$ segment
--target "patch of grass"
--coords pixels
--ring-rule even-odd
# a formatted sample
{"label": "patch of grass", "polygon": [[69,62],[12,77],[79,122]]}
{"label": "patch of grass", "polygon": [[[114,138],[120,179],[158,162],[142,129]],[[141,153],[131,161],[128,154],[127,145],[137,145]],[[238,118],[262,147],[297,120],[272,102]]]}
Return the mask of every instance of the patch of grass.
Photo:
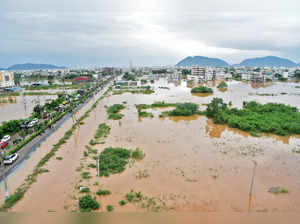
{"label": "patch of grass", "polygon": [[134,192],[132,189],[130,192],[126,194],[125,199],[126,197],[127,202],[136,204],[150,212],[158,212],[162,210],[162,209],[166,210],[167,208],[165,202],[158,198],[144,196],[141,192]]}
{"label": "patch of grass", "polygon": [[131,152],[131,157],[136,160],[142,160],[145,156],[145,154],[138,148],[134,150]]}
{"label": "patch of grass", "polygon": [[119,205],[122,206],[126,205],[128,203],[124,200],[120,200],[122,201],[119,201]]}
{"label": "patch of grass", "polygon": [[144,117],[144,118],[148,117],[153,118],[154,117],[153,114],[145,111],[143,111],[140,109],[138,109],[138,116],[140,117]]}
{"label": "patch of grass", "polygon": [[144,158],[144,154],[139,150],[134,150],[134,151],[122,148],[116,148],[108,147],[110,148],[106,148],[101,152],[99,156],[99,162],[100,176],[108,176],[111,174],[115,174],[120,173],[124,171],[128,163],[130,158],[134,159],[133,156],[133,152],[135,152],[134,155],[137,158],[141,158],[143,154]]}
{"label": "patch of grass", "polygon": [[81,175],[83,179],[90,179],[91,178],[90,173],[91,172],[83,172]]}
{"label": "patch of grass", "polygon": [[101,123],[98,127],[98,128],[94,137],[96,139],[104,138],[108,137],[109,134],[111,129],[107,124],[103,123]]}
{"label": "patch of grass", "polygon": [[100,190],[95,193],[100,196],[104,196],[111,195],[111,191],[107,190]]}
{"label": "patch of grass", "polygon": [[191,90],[191,93],[213,93],[213,90],[210,88],[203,86],[198,86],[200,87],[196,87]]}
{"label": "patch of grass", "polygon": [[97,210],[98,209],[100,205],[99,204],[94,197],[93,199],[91,195],[86,195],[80,198],[79,199],[78,205],[80,209],[81,212],[89,212],[93,210]]}
{"label": "patch of grass", "polygon": [[38,172],[39,174],[44,173],[48,173],[50,171],[47,169],[40,169]]}
{"label": "patch of grass", "polygon": [[125,106],[121,104],[114,104],[114,105],[107,108],[108,118],[109,119],[116,120],[120,120],[125,115],[118,113],[123,109],[125,109]]}
{"label": "patch of grass", "polygon": [[106,208],[108,212],[112,212],[114,209],[115,208],[111,205],[107,205]]}
{"label": "patch of grass", "polygon": [[150,175],[147,170],[142,170],[141,172],[141,170],[137,172],[136,175],[136,179],[141,179],[150,177]]}
{"label": "patch of grass", "polygon": [[192,103],[180,103],[178,104],[177,104],[175,109],[166,113],[170,116],[191,116],[195,114],[197,114],[199,105]]}
{"label": "patch of grass", "polygon": [[89,166],[87,167],[92,168],[96,168],[97,167],[96,164],[91,164],[93,163],[87,165]]}
{"label": "patch of grass", "polygon": [[222,89],[229,87],[228,86],[226,82],[222,81],[217,87],[217,88]]}

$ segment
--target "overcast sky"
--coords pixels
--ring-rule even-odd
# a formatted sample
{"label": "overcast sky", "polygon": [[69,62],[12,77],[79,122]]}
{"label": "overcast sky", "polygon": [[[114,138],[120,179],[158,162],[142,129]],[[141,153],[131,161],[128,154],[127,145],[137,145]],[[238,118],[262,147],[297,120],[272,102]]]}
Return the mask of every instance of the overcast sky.
{"label": "overcast sky", "polygon": [[300,0],[148,0],[5,0],[1,0],[0,13],[0,67],[6,67],[13,64],[29,62],[38,63],[49,63],[74,67],[83,66],[128,66],[130,59],[135,66],[148,65],[172,65],[187,56],[192,56],[196,55],[221,58],[230,63],[238,63],[245,58],[272,55],[286,57],[300,64]]}

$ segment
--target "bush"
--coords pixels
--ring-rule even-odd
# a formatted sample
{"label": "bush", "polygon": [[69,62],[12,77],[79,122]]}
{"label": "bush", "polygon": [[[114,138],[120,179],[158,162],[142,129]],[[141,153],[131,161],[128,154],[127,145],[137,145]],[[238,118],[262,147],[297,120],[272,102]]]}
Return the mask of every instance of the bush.
{"label": "bush", "polygon": [[259,132],[271,133],[279,135],[300,134],[300,113],[296,107],[292,107],[287,105],[274,103],[268,103],[263,105],[253,101],[251,102],[244,102],[244,109],[239,109],[233,108],[229,109],[222,99],[214,98],[212,102],[208,104],[206,112],[207,116],[213,118],[215,123],[223,124],[227,124],[231,127],[240,129],[258,135]]}
{"label": "bush", "polygon": [[142,160],[145,156],[145,155],[138,147],[136,150],[132,151],[131,156],[133,158],[136,160]]}
{"label": "bush", "polygon": [[108,212],[112,212],[114,209],[115,208],[111,205],[107,205],[106,208]]}
{"label": "bush", "polygon": [[191,116],[197,113],[198,109],[198,105],[193,103],[183,103],[181,104],[177,104],[175,109],[169,112],[168,113],[169,116]]}
{"label": "bush", "polygon": [[[105,148],[100,154],[99,158],[99,162],[100,176],[108,176],[111,174],[115,174],[120,173],[124,171],[129,159],[132,158],[134,159],[132,155],[133,154],[131,150],[126,149],[122,148],[116,148],[108,147],[110,148]],[[138,157],[140,156],[141,152],[135,150],[135,151],[134,155]]]}
{"label": "bush", "polygon": [[117,120],[121,119],[124,115],[123,114],[119,114],[120,111],[125,108],[125,106],[121,104],[114,104],[114,105],[107,108],[108,118],[110,119]]}
{"label": "bush", "polygon": [[86,195],[82,197],[79,200],[79,207],[81,212],[90,212],[92,210],[97,210],[99,208],[99,204],[96,200],[96,199],[91,197],[91,195]]}
{"label": "bush", "polygon": [[95,193],[100,196],[104,196],[111,195],[111,191],[107,190],[99,190]]}
{"label": "bush", "polygon": [[229,86],[225,83],[227,82],[222,81],[217,87],[217,88],[224,89],[222,88],[226,88]]}
{"label": "bush", "polygon": [[125,200],[121,200],[120,202],[119,200],[119,205],[122,206],[126,205],[127,202]]}
{"label": "bush", "polygon": [[198,86],[200,87],[196,87],[191,90],[192,93],[213,93],[213,90],[210,88],[203,86]]}

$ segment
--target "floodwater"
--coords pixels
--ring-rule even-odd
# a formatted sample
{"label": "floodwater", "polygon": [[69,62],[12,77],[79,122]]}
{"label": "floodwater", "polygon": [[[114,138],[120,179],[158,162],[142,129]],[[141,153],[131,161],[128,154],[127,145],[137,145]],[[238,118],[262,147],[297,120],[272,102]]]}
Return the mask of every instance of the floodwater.
{"label": "floodwater", "polygon": [[[29,117],[32,112],[34,107],[38,104],[43,105],[49,100],[55,99],[58,97],[54,95],[46,96],[20,96],[22,95],[18,96],[7,97],[8,102],[2,103],[0,103],[0,123],[11,120],[22,119]],[[2,98],[0,99],[4,99],[6,98]],[[11,99],[13,100],[8,100]]]}
{"label": "floodwater", "polygon": [[[14,207],[12,211],[71,211],[77,209],[78,197],[82,196],[77,188],[79,186],[89,187],[93,195],[100,188],[95,183],[100,181],[102,189],[109,189],[113,195],[97,198],[101,205],[100,211],[105,211],[106,205],[110,204],[114,206],[116,211],[144,211],[137,205],[128,204],[122,207],[117,204],[130,190],[139,191],[144,195],[161,199],[166,205],[162,208],[171,211],[182,211],[249,212],[249,194],[254,165],[257,164],[250,207],[250,211],[265,212],[300,211],[300,155],[292,151],[300,146],[300,136],[281,137],[273,135],[264,135],[258,138],[250,136],[248,133],[222,125],[216,125],[204,116],[158,118],[161,112],[171,108],[148,110],[154,113],[154,118],[145,118],[139,119],[135,104],[150,104],[156,101],[174,102],[192,102],[197,103],[203,108],[203,104],[209,103],[213,97],[221,97],[227,102],[232,101],[233,107],[242,107],[242,101],[255,100],[262,103],[271,102],[278,102],[300,107],[299,92],[294,83],[278,83],[262,87],[248,83],[230,82],[226,92],[221,92],[214,88],[214,95],[205,97],[193,96],[185,81],[175,85],[162,78],[154,84],[155,94],[150,95],[134,94],[127,93],[104,98],[67,143],[61,147],[56,156],[64,157],[62,161],[53,158],[46,167],[51,172],[40,175],[22,200]],[[113,175],[108,178],[96,178],[96,169],[88,168],[87,164],[96,163],[92,156],[84,157],[85,146],[93,136],[99,124],[104,122],[111,126],[111,133],[103,145],[97,145],[92,147],[100,151],[107,147],[122,147],[130,149],[139,148],[145,152],[146,156],[143,160],[133,164],[121,174]],[[120,113],[125,115],[121,121],[107,120],[107,116],[104,106],[125,102],[127,108]],[[279,186],[288,189],[289,193],[274,195],[267,191],[274,186]],[[150,177],[139,179],[135,178],[137,173],[145,170],[149,173]],[[280,94],[276,97],[249,95],[249,93],[267,93]],[[51,138],[44,146],[45,151],[59,140]],[[82,171],[90,171],[91,179],[86,180],[81,178]],[[170,90],[158,89],[158,86],[168,86]],[[18,175],[26,176],[22,169]],[[75,170],[82,167],[80,172]],[[280,95],[284,91],[287,95]]]}

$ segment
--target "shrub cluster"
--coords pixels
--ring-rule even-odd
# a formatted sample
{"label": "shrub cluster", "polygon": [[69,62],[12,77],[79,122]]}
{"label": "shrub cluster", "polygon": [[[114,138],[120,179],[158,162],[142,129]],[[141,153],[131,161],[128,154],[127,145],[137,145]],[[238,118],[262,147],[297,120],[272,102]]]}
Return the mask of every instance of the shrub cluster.
{"label": "shrub cluster", "polygon": [[121,110],[125,108],[125,106],[121,104],[114,104],[114,105],[107,108],[108,118],[110,119],[117,120],[121,119],[124,115],[119,113]]}
{"label": "shrub cluster", "polygon": [[144,158],[145,154],[138,149],[134,150],[134,151],[122,148],[116,148],[108,147],[110,148],[106,148],[100,153],[99,158],[99,164],[100,176],[108,176],[111,174],[115,174],[120,173],[124,171],[128,163],[130,158],[138,160]]}
{"label": "shrub cluster", "polygon": [[213,93],[213,90],[210,88],[203,86],[198,86],[200,87],[196,87],[191,90],[192,93]]}
{"label": "shrub cluster", "polygon": [[89,212],[93,210],[97,210],[99,208],[99,204],[94,197],[93,199],[91,195],[86,195],[82,197],[79,200],[79,205],[78,203],[81,212]]}
{"label": "shrub cluster", "polygon": [[227,83],[223,81],[216,87],[222,89],[223,89],[228,87]]}
{"label": "shrub cluster", "polygon": [[228,108],[221,98],[214,98],[210,104],[208,104],[206,112],[207,116],[213,118],[215,123],[222,124],[227,124],[231,127],[240,129],[248,132],[257,133],[263,132],[268,133],[272,133],[280,135],[300,134],[300,113],[296,107],[275,103],[268,103],[263,105],[253,101],[251,102],[244,102],[244,109]]}

